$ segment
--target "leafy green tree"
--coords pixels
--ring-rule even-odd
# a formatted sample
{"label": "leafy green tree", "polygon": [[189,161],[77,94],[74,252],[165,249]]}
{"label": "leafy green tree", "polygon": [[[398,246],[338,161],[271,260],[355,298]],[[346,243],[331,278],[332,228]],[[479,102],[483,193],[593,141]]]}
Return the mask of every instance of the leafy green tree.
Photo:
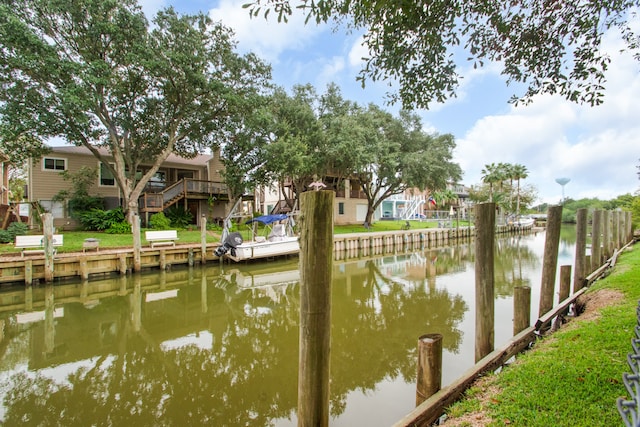
{"label": "leafy green tree", "polygon": [[[324,142],[325,135],[322,129],[313,105],[317,102],[317,95],[313,87],[309,85],[303,86],[294,86],[292,96],[287,95],[283,90],[276,91],[273,98],[272,113],[274,118],[273,139],[266,149],[266,170],[272,181],[276,182],[280,185],[289,207],[293,209],[298,197],[315,178],[323,176],[326,172]],[[287,181],[291,182],[293,191],[292,198],[284,187]]]}
{"label": "leafy green tree", "polygon": [[96,195],[90,195],[89,190],[94,184],[97,178],[97,169],[85,166],[82,166],[79,170],[72,172],[67,170],[60,173],[65,181],[71,181],[71,190],[64,189],[59,191],[51,200],[62,202],[68,202],[68,208],[70,212],[70,216],[77,219],[86,211],[94,209],[104,209],[104,199]]}
{"label": "leafy green tree", "polygon": [[[219,23],[214,23],[205,15],[178,15],[172,8],[159,12],[151,27],[135,0],[88,0],[80,2],[64,2],[49,0],[0,0],[0,81],[0,127],[3,149],[8,152],[20,151],[25,140],[38,146],[50,138],[59,136],[72,144],[88,148],[114,175],[130,222],[135,225],[139,197],[146,184],[171,153],[190,158],[207,147],[215,147],[242,125],[242,117],[251,112],[251,101],[258,96],[269,75],[269,68],[252,54],[244,56],[236,54],[231,30]],[[151,167],[138,180],[136,174],[143,163]]]}
{"label": "leafy green tree", "polygon": [[402,193],[409,188],[437,191],[445,189],[448,181],[457,181],[461,175],[461,170],[458,164],[452,161],[452,152],[455,147],[453,135],[429,135],[423,131],[420,119],[417,115],[401,110],[399,119],[371,104],[361,115],[359,121],[363,127],[363,155],[355,166],[354,176],[357,177],[367,198],[368,206],[365,222],[371,223],[374,212],[385,199],[393,195]]}
{"label": "leafy green tree", "polygon": [[484,0],[453,2],[447,0],[407,1],[382,0],[374,2],[363,0],[348,1],[332,0],[317,1],[305,0],[255,0],[247,6],[253,17],[274,11],[279,21],[285,20],[298,7],[306,14],[307,21],[344,23],[354,29],[365,28],[364,40],[369,52],[359,78],[362,82],[395,79],[399,85],[398,93],[392,95],[392,101],[401,100],[405,106],[427,107],[433,101],[441,102],[454,95],[460,78],[455,60],[458,48],[476,68],[488,61],[499,63],[508,83],[517,82],[528,85],[522,99],[529,100],[538,93],[559,94],[569,100],[596,105],[602,102],[606,70],[610,61],[608,54],[601,46],[604,35],[608,29],[619,30],[631,52],[637,52],[640,44],[630,24],[634,16],[633,9],[640,4],[637,0],[613,2],[579,2],[571,0],[544,2],[533,0],[517,0],[497,3]]}

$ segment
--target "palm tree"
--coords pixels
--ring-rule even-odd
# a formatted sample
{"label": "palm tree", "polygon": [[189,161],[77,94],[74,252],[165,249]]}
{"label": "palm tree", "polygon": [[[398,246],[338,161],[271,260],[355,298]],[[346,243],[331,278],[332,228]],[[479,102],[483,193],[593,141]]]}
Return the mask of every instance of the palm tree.
{"label": "palm tree", "polygon": [[482,175],[482,182],[489,184],[489,202],[493,202],[493,183],[501,182],[502,178],[501,177],[500,164],[491,163],[486,165],[481,171]]}
{"label": "palm tree", "polygon": [[528,177],[528,171],[526,166],[519,164],[515,164],[512,168],[512,173],[513,179],[516,179],[517,183],[517,200],[516,215],[519,215],[520,207],[520,180]]}

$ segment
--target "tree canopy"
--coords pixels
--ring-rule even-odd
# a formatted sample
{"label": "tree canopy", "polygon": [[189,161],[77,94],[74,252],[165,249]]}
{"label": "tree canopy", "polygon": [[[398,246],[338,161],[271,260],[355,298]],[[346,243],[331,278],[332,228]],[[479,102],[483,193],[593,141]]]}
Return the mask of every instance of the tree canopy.
{"label": "tree canopy", "polygon": [[[270,68],[251,54],[243,56],[236,54],[232,30],[201,15],[179,15],[171,8],[158,13],[151,26],[134,0],[86,0],[78,3],[50,0],[0,0],[0,129],[4,151],[26,156],[32,152],[24,149],[26,140],[37,148],[50,138],[59,137],[72,144],[88,148],[113,174],[130,215],[137,213],[138,196],[165,159],[173,153],[190,158],[208,147],[215,147],[242,127],[243,118],[251,109],[251,101],[260,95],[270,76]],[[136,175],[141,164],[151,165],[141,178]]]}
{"label": "tree canopy", "polygon": [[[313,181],[322,180],[327,187],[336,191],[346,191],[344,181],[349,178],[352,191],[362,191],[368,200],[367,222],[371,222],[374,211],[385,198],[401,193],[410,188],[441,190],[445,188],[448,181],[460,179],[461,173],[460,166],[451,160],[455,142],[452,135],[430,135],[424,132],[418,115],[402,110],[397,118],[373,104],[364,107],[343,98],[338,87],[331,83],[324,94],[318,95],[311,85],[294,87],[290,96],[282,88],[275,91],[268,106],[260,116],[267,130],[244,146],[248,149],[242,157],[263,158],[262,163],[256,161],[253,176],[254,182],[288,184],[293,192],[287,202],[292,210],[299,194],[307,190]],[[288,196],[283,186],[282,194]]]}
{"label": "tree canopy", "polygon": [[527,88],[524,94],[515,99],[529,100],[538,93],[559,94],[572,101],[596,105],[602,102],[606,71],[611,58],[602,48],[603,35],[610,29],[619,31],[629,48],[638,58],[639,36],[632,30],[633,8],[640,6],[640,0],[607,1],[601,2],[566,0],[551,1],[521,0],[498,2],[483,0],[458,1],[440,0],[421,1],[367,0],[342,1],[338,0],[255,0],[245,5],[253,16],[268,15],[272,10],[280,21],[285,21],[295,9],[301,9],[308,21],[344,23],[350,28],[365,29],[364,40],[369,52],[359,78],[362,82],[395,79],[399,84],[398,93],[391,94],[392,101],[401,100],[405,107],[414,106],[425,108],[433,101],[441,102],[454,95],[460,79],[457,61],[461,49],[474,67],[480,67],[487,61],[500,62],[507,83],[516,82],[525,84]]}

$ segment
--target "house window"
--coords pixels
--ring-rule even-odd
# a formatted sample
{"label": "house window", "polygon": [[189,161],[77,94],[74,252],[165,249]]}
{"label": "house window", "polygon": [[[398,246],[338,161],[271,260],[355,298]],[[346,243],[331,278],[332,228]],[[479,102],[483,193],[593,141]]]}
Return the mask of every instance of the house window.
{"label": "house window", "polygon": [[47,200],[40,200],[39,202],[43,209],[47,212],[51,213],[54,218],[65,218],[64,211],[64,206],[62,202]]}
{"label": "house window", "polygon": [[99,180],[100,186],[115,186],[115,179],[113,174],[109,168],[103,163],[100,163],[99,174]]}
{"label": "house window", "polygon": [[149,182],[149,186],[156,188],[163,188],[165,187],[166,179],[166,175],[165,171],[158,171],[150,178]]}
{"label": "house window", "polygon": [[340,215],[344,215],[344,204],[343,202],[339,202],[338,205],[338,214]]}
{"label": "house window", "polygon": [[66,170],[66,159],[58,158],[53,158],[45,157],[43,160],[43,170],[52,171],[62,171]]}

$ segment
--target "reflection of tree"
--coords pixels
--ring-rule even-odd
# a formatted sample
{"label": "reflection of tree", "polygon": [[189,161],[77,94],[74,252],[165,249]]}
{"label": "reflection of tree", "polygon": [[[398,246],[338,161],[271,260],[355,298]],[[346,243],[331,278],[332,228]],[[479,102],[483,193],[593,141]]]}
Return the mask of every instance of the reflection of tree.
{"label": "reflection of tree", "polygon": [[[409,383],[415,380],[417,338],[424,333],[435,332],[443,334],[443,347],[455,353],[460,345],[462,333],[456,327],[468,309],[462,297],[450,295],[446,290],[436,289],[425,290],[426,286],[407,287],[382,274],[373,261],[367,261],[367,277],[352,277],[351,298],[333,296],[333,313],[331,379],[331,392],[332,414],[339,414],[344,407],[347,393],[356,389],[373,390],[378,382],[386,378],[395,378],[400,375]],[[344,292],[344,288],[334,288],[334,293]]]}
{"label": "reflection of tree", "polygon": [[[91,309],[77,303],[65,305],[65,317],[56,320],[55,344],[67,350],[56,358],[40,358],[32,373],[17,373],[11,376],[4,400],[6,425],[245,425],[257,426],[271,425],[275,419],[292,417],[297,405],[299,285],[289,285],[283,290],[285,297],[277,301],[269,291],[240,289],[232,279],[210,278],[203,297],[199,279],[191,278],[180,288],[176,298],[147,303],[139,294],[141,285],[128,284],[126,295],[106,297]],[[431,332],[443,333],[445,349],[456,352],[463,333],[456,328],[468,308],[461,297],[449,295],[448,291],[427,287],[424,279],[415,286],[407,286],[383,275],[371,260],[364,271],[338,277],[334,285],[331,376],[332,412],[336,416],[344,411],[346,397],[352,390],[373,390],[383,379],[401,377],[410,382],[414,382],[417,339],[421,334]],[[187,345],[171,347],[163,343],[206,331],[214,337],[212,348]],[[74,362],[81,366],[64,380],[53,379],[36,369]],[[168,274],[166,288],[171,288],[171,278]],[[348,275],[350,291],[343,284]],[[204,299],[207,303],[206,311],[201,307]],[[42,349],[32,345],[33,351],[38,352]]]}
{"label": "reflection of tree", "polygon": [[496,243],[496,254],[494,262],[495,266],[495,293],[496,297],[505,297],[513,295],[513,288],[517,286],[530,286],[530,280],[527,278],[523,278],[522,272],[523,266],[533,269],[539,264],[538,256],[525,244],[522,243],[526,236],[515,235],[514,236],[499,238]]}

